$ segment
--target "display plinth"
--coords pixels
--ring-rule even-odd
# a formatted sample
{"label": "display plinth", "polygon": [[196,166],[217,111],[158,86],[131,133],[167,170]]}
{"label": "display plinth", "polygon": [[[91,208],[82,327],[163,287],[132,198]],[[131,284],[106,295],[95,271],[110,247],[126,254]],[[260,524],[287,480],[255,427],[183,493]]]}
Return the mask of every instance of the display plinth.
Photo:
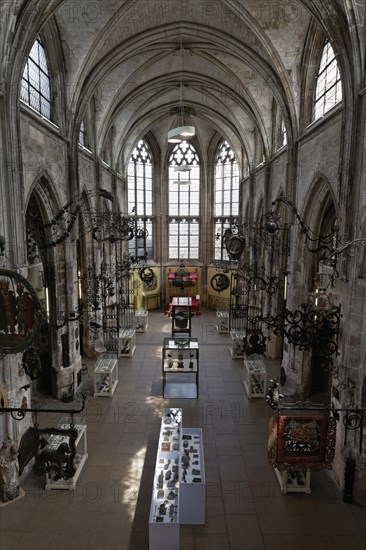
{"label": "display plinth", "polygon": [[217,332],[222,333],[229,333],[229,311],[227,310],[217,310],[216,313],[216,324]]}
{"label": "display plinth", "polygon": [[100,356],[97,361],[94,370],[94,396],[102,396],[111,397],[113,394],[118,383],[118,372],[117,359],[115,354],[108,354],[108,353]]}
{"label": "display plinth", "polygon": [[199,394],[199,361],[198,338],[175,338],[164,338],[162,354],[162,381],[163,387],[162,392],[164,398],[198,398]]}
{"label": "display plinth", "polygon": [[148,327],[148,311],[146,310],[144,311],[136,311],[135,314],[135,329],[137,333],[145,333]]}
{"label": "display plinth", "polygon": [[118,344],[118,357],[130,357],[134,354],[136,347],[136,333],[135,329],[122,329],[119,331]]}
{"label": "display plinth", "polygon": [[[75,441],[76,450],[76,454],[74,458],[75,473],[72,478],[53,480],[46,472],[45,490],[53,489],[74,490],[78,479],[81,473],[83,467],[88,457],[87,450],[87,426],[84,424],[76,424],[72,426],[77,430],[78,435]],[[59,435],[51,435],[48,441],[47,447],[56,451],[61,443],[69,443],[69,439],[67,436]],[[60,429],[66,429],[70,428],[70,422],[66,422],[66,419],[61,419],[60,423],[56,427]]]}
{"label": "display plinth", "polygon": [[245,357],[245,349],[244,340],[246,333],[244,330],[230,330],[230,351],[233,359],[241,359]]}
{"label": "display plinth", "polygon": [[244,362],[243,379],[243,383],[249,398],[264,398],[267,390],[266,385],[266,377],[267,371],[265,363],[262,359],[245,359]]}
{"label": "display plinth", "polygon": [[289,471],[285,470],[280,472],[277,468],[274,468],[275,472],[281,488],[281,493],[284,494],[293,492],[300,493],[298,492],[310,494],[311,492],[310,484],[311,476],[311,471]]}

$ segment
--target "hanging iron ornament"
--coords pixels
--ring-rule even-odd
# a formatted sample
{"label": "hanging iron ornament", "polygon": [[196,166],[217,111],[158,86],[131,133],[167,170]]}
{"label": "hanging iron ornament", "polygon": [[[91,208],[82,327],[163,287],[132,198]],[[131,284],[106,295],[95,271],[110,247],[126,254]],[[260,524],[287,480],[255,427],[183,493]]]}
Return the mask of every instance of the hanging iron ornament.
{"label": "hanging iron ornament", "polygon": [[305,243],[309,252],[317,254],[323,252],[324,255],[333,248],[335,235],[334,233],[327,234],[323,234],[316,236],[312,230],[306,225],[304,220],[296,206],[292,202],[289,198],[282,196],[272,202],[272,206],[278,203],[283,203],[290,207],[294,215],[302,230],[302,232],[305,237]]}
{"label": "hanging iron ornament", "polygon": [[7,354],[19,353],[30,347],[36,339],[42,324],[42,308],[36,292],[27,280],[19,274],[10,270],[0,269],[0,353]]}
{"label": "hanging iron ornament", "polygon": [[247,294],[256,293],[262,291],[266,292],[268,295],[272,296],[277,293],[280,288],[282,288],[283,283],[277,276],[270,276],[267,280],[264,269],[258,270],[257,268],[243,264],[238,266],[234,278],[236,281],[240,279],[240,288],[242,294]]}
{"label": "hanging iron ornament", "polygon": [[235,230],[234,225],[233,227],[226,229],[224,233],[223,240],[224,245],[226,249],[228,255],[231,260],[238,260],[242,255],[244,251],[245,247],[246,241],[243,235],[238,233],[240,232]]}
{"label": "hanging iron ornament", "polygon": [[92,311],[99,311],[103,302],[107,297],[113,297],[115,294],[115,280],[110,273],[106,262],[102,262],[100,266],[100,272],[96,273],[92,266],[88,266],[86,273],[80,277],[80,282],[84,297],[86,302],[83,305],[91,308]]}
{"label": "hanging iron ornament", "polygon": [[[308,227],[299,211],[289,198],[282,196],[272,202],[272,206],[278,203],[282,203],[291,208],[296,220],[298,222],[305,237],[305,244],[310,253],[321,254],[321,258],[329,264],[327,265],[334,267],[338,256],[346,254],[349,256],[355,255],[359,248],[366,245],[366,239],[362,238],[357,238],[350,241],[345,237],[340,237],[335,229],[332,233],[317,235]],[[275,224],[271,226],[274,234],[278,228]],[[268,214],[273,215],[272,211]],[[270,225],[267,226],[269,231]]]}
{"label": "hanging iron ornament", "polygon": [[78,322],[76,321],[82,322],[84,310],[83,308],[83,304],[80,304],[80,306],[75,308],[73,311],[64,311],[58,310],[50,313],[48,317],[47,321],[51,326],[57,330],[59,330],[71,322]]}
{"label": "hanging iron ornament", "polygon": [[262,322],[276,334],[280,334],[286,337],[290,343],[296,346],[301,350],[315,350],[322,356],[329,358],[333,355],[338,355],[338,343],[339,329],[341,314],[341,305],[326,310],[314,309],[310,309],[307,304],[301,304],[300,309],[293,311],[285,309],[279,314],[274,316],[269,315],[253,317],[252,322],[254,326],[258,322]]}
{"label": "hanging iron ornament", "polygon": [[99,243],[109,241],[112,245],[119,241],[129,241],[135,238],[139,240],[146,240],[149,235],[148,230],[143,227],[138,227],[137,223],[143,223],[141,219],[124,215],[118,212],[110,211],[101,212],[94,210],[92,212],[92,238]]}
{"label": "hanging iron ornament", "polygon": [[[90,213],[83,204],[85,199],[94,196],[98,196],[113,202],[113,197],[110,192],[104,189],[92,190],[80,193],[67,202],[53,218],[48,222],[44,223],[40,217],[28,212],[27,219],[29,230],[37,245],[38,249],[43,250],[54,247],[61,243],[68,238],[75,223],[79,212]],[[93,227],[97,226],[98,220],[91,221]]]}
{"label": "hanging iron ornament", "polygon": [[[219,220],[223,223],[224,227],[227,226],[222,237],[222,245],[226,250],[230,260],[233,261],[240,260],[244,251],[246,243],[253,244],[257,238],[279,255],[288,255],[290,251],[289,242],[289,234],[290,224],[280,224],[280,217],[278,213],[271,211],[266,214],[258,221],[252,221],[242,222],[235,218],[227,218]],[[216,240],[220,240],[221,236],[219,232],[216,235]]]}

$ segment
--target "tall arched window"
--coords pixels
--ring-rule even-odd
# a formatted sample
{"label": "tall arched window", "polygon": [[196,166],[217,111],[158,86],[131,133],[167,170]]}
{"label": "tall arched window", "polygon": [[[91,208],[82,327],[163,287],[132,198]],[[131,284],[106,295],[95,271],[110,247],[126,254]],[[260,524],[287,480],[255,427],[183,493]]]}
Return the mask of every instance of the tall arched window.
{"label": "tall arched window", "polygon": [[129,241],[129,251],[131,255],[135,257],[144,256],[148,259],[152,259],[153,251],[152,203],[152,157],[145,140],[140,140],[134,150],[129,160],[127,181],[128,191],[128,208],[129,216],[133,219],[135,227],[135,237]]}
{"label": "tall arched window", "polygon": [[46,55],[45,49],[39,37],[38,36],[32,47],[26,62],[21,83],[21,89],[20,98],[23,101],[47,119],[51,121],[51,101],[50,80]]}
{"label": "tall arched window", "polygon": [[333,49],[328,40],[326,40],[323,50],[319,70],[318,72],[315,96],[314,115],[315,120],[323,115],[335,105],[342,100],[342,87],[340,73]]}
{"label": "tall arched window", "polygon": [[222,237],[226,228],[230,226],[230,219],[235,218],[239,215],[239,173],[238,164],[234,153],[227,141],[223,141],[219,146],[216,154],[215,163],[215,185],[214,208],[215,238],[215,260],[228,260],[226,249],[222,245]]}
{"label": "tall arched window", "polygon": [[187,141],[183,141],[175,146],[169,158],[169,260],[184,259],[188,259],[195,260],[199,259],[199,226],[200,192],[200,174],[199,157],[193,145]]}

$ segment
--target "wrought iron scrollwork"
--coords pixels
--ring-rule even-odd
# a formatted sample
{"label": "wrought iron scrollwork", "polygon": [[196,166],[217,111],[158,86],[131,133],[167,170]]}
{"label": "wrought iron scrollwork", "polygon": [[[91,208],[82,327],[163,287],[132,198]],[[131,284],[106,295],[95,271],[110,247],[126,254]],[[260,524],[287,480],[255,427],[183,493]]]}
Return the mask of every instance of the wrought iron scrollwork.
{"label": "wrought iron scrollwork", "polygon": [[299,211],[289,198],[283,196],[278,198],[272,202],[272,206],[279,202],[283,203],[290,207],[295,217],[301,228],[302,232],[305,237],[305,242],[308,249],[311,253],[321,253],[319,252],[329,253],[329,251],[333,249],[334,241],[334,233],[322,234],[317,236],[313,236],[313,231],[306,225],[304,220]]}
{"label": "wrought iron scrollwork", "polygon": [[113,202],[113,197],[110,192],[104,189],[97,190],[91,190],[78,194],[65,204],[55,216],[50,221],[45,223],[37,216],[29,212],[27,215],[27,220],[30,232],[36,242],[39,249],[44,250],[54,247],[61,243],[68,238],[74,225],[79,213],[82,209],[83,202],[86,197],[98,196]]}
{"label": "wrought iron scrollwork", "polygon": [[314,349],[321,352],[319,355],[329,357],[338,354],[338,342],[339,328],[341,316],[341,306],[339,305],[327,310],[309,309],[308,304],[302,304],[298,310],[292,311],[285,309],[279,314],[274,316],[270,315],[260,316],[251,320],[254,324],[259,321],[264,323],[267,327],[273,330],[274,334],[281,334],[287,338],[289,342],[296,346],[301,350],[307,350]]}

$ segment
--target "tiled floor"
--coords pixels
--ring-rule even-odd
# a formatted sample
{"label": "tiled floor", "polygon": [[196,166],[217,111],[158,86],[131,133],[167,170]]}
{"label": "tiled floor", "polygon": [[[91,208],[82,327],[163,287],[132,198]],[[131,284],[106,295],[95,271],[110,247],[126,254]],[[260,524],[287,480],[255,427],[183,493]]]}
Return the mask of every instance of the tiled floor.
{"label": "tiled floor", "polygon": [[[44,490],[44,480],[32,474],[23,484],[25,495],[19,500],[1,508],[0,550],[148,550],[148,519],[162,408],[170,405],[183,407],[183,426],[203,427],[207,486],[206,523],[202,526],[181,526],[180,550],[339,550],[366,550],[365,508],[344,503],[330,470],[312,474],[311,494],[281,494],[277,480],[266,456],[268,420],[272,410],[262,400],[248,399],[242,384],[242,360],[232,360],[229,350],[229,336],[216,333],[214,312],[207,311],[193,320],[193,335],[199,338],[200,368],[200,396],[198,400],[184,399],[164,400],[161,396],[161,350],[163,338],[170,335],[171,321],[160,311],[150,311],[148,333],[138,335],[138,344],[133,358],[119,358],[119,383],[112,398],[93,397],[88,400],[84,415],[87,426],[89,456],[74,491]],[[279,373],[278,362],[267,361],[269,376]],[[43,425],[56,424],[58,419],[49,413],[42,421]],[[47,398],[44,404],[51,402],[59,408],[60,403]],[[93,361],[89,360],[89,370],[92,374]]]}

